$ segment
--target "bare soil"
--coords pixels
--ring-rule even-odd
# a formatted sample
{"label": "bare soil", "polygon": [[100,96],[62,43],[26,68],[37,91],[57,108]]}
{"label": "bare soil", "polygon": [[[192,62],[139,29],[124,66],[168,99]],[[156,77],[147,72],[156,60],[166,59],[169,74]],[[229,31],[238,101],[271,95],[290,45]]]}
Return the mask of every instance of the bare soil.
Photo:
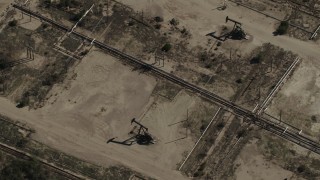
{"label": "bare soil", "polygon": [[[161,179],[182,179],[186,178],[176,169],[217,110],[217,106],[162,80],[157,80],[149,74],[144,74],[93,48],[85,58],[73,64],[64,64],[69,58],[62,56],[53,56],[55,52],[47,49],[56,41],[52,37],[60,37],[59,32],[48,34],[52,28],[42,31],[43,25],[36,21],[28,22],[19,19],[19,25],[2,36],[18,37],[15,41],[26,40],[22,34],[37,32],[40,36],[33,34],[30,38],[37,50],[36,60],[12,69],[18,72],[32,70],[39,74],[32,76],[33,81],[27,79],[31,75],[18,75],[18,78],[9,82],[9,98],[18,102],[27,90],[30,103],[38,105],[38,109],[17,109],[14,103],[6,98],[0,98],[0,112],[14,119],[28,123],[37,132],[33,138],[60,150],[91,162],[107,166],[119,163],[149,176]],[[302,65],[285,86],[267,112],[277,117],[279,109],[283,109],[283,119],[303,128],[304,132],[315,136],[319,134],[319,113],[317,109],[317,77],[318,63],[315,59],[320,55],[318,42],[301,41],[287,36],[272,36],[278,21],[227,1],[228,7],[223,12],[217,9],[222,2],[170,0],[150,1],[143,0],[135,1],[120,0],[130,8],[114,2],[107,13],[105,2],[95,9],[76,30],[104,42],[141,59],[150,64],[155,63],[155,54],[160,52],[165,54],[165,63],[161,68],[165,70],[247,108],[252,109],[269,91],[293,60],[295,55],[286,51],[293,51],[303,58]],[[244,140],[235,150],[231,151],[239,133],[249,127],[239,118],[223,110],[217,118],[187,165],[186,174],[190,176],[201,176],[200,172],[217,178],[233,176],[233,169],[229,168],[235,159],[242,164],[235,172],[237,178],[249,179],[255,175],[252,168],[264,178],[268,178],[271,171],[282,177],[290,177],[291,173],[284,170],[277,170],[279,166],[262,157],[267,155],[256,151],[255,143],[245,144],[249,139]],[[156,140],[156,144],[148,146],[125,146],[106,142],[110,137],[120,141],[128,138],[133,127],[129,121],[135,117],[147,127]],[[250,38],[242,41],[228,40],[220,44],[207,34],[223,29],[231,30],[233,24],[225,23],[226,15],[241,22],[243,28]],[[31,8],[70,27],[75,23],[69,19],[78,12],[75,8],[39,7],[34,3]],[[247,2],[260,10],[282,17],[287,15],[279,8],[262,1],[253,1]],[[44,78],[45,83],[50,82],[45,88],[24,83],[43,82],[42,76],[52,78],[51,73],[62,78],[58,81]],[[249,62],[260,53],[265,53],[263,59],[259,65]],[[76,44],[68,38],[64,44],[65,48],[73,51],[78,48],[71,46]],[[160,50],[167,42],[173,46],[169,52],[164,53]],[[257,157],[247,158],[247,152],[242,152],[238,155],[242,147]],[[154,16],[163,16],[164,22],[155,23]],[[144,11],[144,21],[140,23],[141,13],[134,13],[135,10]],[[26,56],[20,46],[16,57]],[[270,61],[275,62],[273,72],[265,75],[271,68]],[[91,6],[88,0],[81,8],[86,10]],[[179,21],[179,25],[171,25],[172,17]],[[93,32],[95,25],[100,20],[102,24]],[[32,95],[37,88],[42,90],[40,94]],[[100,19],[105,13],[109,14],[109,19]],[[49,55],[49,64],[43,60]],[[215,170],[222,170],[215,176]],[[269,42],[280,47],[268,45]],[[224,157],[231,152],[226,161]],[[47,46],[40,46],[44,41]],[[41,99],[40,104],[35,97]],[[160,24],[161,29],[155,28]],[[35,81],[38,76],[40,81]]]}

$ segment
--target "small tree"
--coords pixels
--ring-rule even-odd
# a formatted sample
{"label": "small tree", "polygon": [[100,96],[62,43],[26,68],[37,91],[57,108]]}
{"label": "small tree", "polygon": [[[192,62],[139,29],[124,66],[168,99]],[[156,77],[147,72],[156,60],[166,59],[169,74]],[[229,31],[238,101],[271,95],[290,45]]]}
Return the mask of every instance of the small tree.
{"label": "small tree", "polygon": [[166,43],[162,48],[161,50],[165,52],[168,52],[172,47],[172,45],[168,43]]}
{"label": "small tree", "polygon": [[254,57],[250,60],[250,64],[259,64],[261,62],[262,56],[263,55],[259,54],[258,55]]}
{"label": "small tree", "polygon": [[134,21],[132,21],[132,20],[128,22],[128,26],[133,26],[135,24]]}
{"label": "small tree", "polygon": [[62,7],[67,7],[71,6],[72,3],[71,0],[60,0],[60,4],[58,4]]}
{"label": "small tree", "polygon": [[219,131],[223,129],[225,125],[223,122],[219,122],[221,123],[218,123],[217,128]]}
{"label": "small tree", "polygon": [[11,27],[15,27],[17,24],[17,20],[13,19],[15,20],[9,21],[8,25]]}
{"label": "small tree", "polygon": [[174,18],[170,20],[170,24],[174,26],[177,26],[179,23],[180,22],[176,19]]}
{"label": "small tree", "polygon": [[243,129],[237,132],[237,138],[244,137],[246,135],[246,131]]}
{"label": "small tree", "polygon": [[182,35],[189,35],[189,32],[185,27],[180,31]]}
{"label": "small tree", "polygon": [[73,21],[79,21],[84,14],[85,14],[85,10],[83,10],[73,16],[71,19]]}
{"label": "small tree", "polygon": [[298,173],[302,173],[306,170],[306,166],[304,165],[300,165],[297,169]]}
{"label": "small tree", "polygon": [[155,21],[159,23],[159,22],[163,22],[163,18],[159,16],[156,16],[154,19]]}
{"label": "small tree", "polygon": [[161,24],[156,24],[155,27],[156,29],[160,29],[161,28]]}
{"label": "small tree", "polygon": [[282,21],[276,31],[277,34],[279,35],[283,35],[287,33],[289,26],[289,22],[287,21]]}
{"label": "small tree", "polygon": [[242,78],[238,79],[237,78],[236,83],[241,84],[242,83],[242,79],[240,79]]}

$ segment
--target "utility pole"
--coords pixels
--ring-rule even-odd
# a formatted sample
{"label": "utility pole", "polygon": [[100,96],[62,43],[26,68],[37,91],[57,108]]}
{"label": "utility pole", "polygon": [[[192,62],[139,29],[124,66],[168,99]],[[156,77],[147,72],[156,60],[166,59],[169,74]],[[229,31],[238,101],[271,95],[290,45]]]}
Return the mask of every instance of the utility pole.
{"label": "utility pole", "polygon": [[109,21],[109,0],[107,0],[107,24]]}
{"label": "utility pole", "polygon": [[282,110],[280,110],[280,112],[279,117],[280,115],[279,120],[280,120],[279,125],[282,121]]}
{"label": "utility pole", "polygon": [[187,123],[186,130],[186,139],[188,137],[188,133],[189,119],[188,109],[187,107],[187,112],[186,125]]}
{"label": "utility pole", "polygon": [[143,23],[144,20],[144,14],[143,9],[141,13],[141,19]]}
{"label": "utility pole", "polygon": [[[30,11],[31,11],[30,4],[28,4],[29,10]],[[30,20],[31,23],[31,13],[29,14]]]}

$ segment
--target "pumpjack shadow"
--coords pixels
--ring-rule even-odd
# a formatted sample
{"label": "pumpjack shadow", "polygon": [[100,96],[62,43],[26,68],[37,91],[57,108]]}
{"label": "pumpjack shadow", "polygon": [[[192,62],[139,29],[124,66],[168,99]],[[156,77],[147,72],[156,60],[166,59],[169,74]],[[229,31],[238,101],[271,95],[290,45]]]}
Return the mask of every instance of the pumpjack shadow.
{"label": "pumpjack shadow", "polygon": [[226,41],[228,39],[239,40],[246,39],[250,39],[241,27],[242,23],[239,22],[232,19],[230,19],[227,15],[226,20],[226,24],[229,21],[234,22],[234,24],[233,29],[229,32],[225,34],[218,36],[214,35],[216,34],[216,32],[212,32],[205,35],[207,36],[210,36],[220,41]]}
{"label": "pumpjack shadow", "polygon": [[136,133],[135,131],[137,126],[134,126],[134,129],[128,133],[131,135],[133,135],[133,136],[123,141],[119,141],[115,140],[117,137],[109,139],[107,142],[108,143],[114,143],[129,146],[136,144],[141,145],[147,145],[154,144],[155,142],[154,138],[152,136],[148,131],[148,128],[147,128],[143,125],[137,121],[136,121],[134,117],[131,121],[131,124],[135,123],[135,124],[139,126],[139,127]]}

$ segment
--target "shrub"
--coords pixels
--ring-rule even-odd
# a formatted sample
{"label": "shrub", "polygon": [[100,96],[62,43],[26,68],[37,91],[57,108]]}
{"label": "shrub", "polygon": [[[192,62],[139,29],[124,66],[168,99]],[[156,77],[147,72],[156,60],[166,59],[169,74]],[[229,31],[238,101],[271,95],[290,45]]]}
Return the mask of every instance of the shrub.
{"label": "shrub", "polygon": [[237,78],[236,83],[241,84],[242,83],[242,79],[238,79]]}
{"label": "shrub", "polygon": [[157,17],[154,17],[154,20],[157,22],[163,22],[163,18],[159,16],[155,16]]}
{"label": "shrub", "polygon": [[161,24],[156,24],[155,27],[156,29],[160,29],[161,28]]}
{"label": "shrub", "polygon": [[206,63],[205,65],[205,69],[206,68],[208,69],[212,67],[212,64],[208,63]]}
{"label": "shrub", "polygon": [[289,22],[287,21],[282,21],[276,31],[277,34],[279,35],[283,35],[287,33],[289,26]]}
{"label": "shrub", "polygon": [[166,43],[162,48],[161,50],[165,52],[168,52],[172,47],[172,45],[168,43]]}
{"label": "shrub", "polygon": [[202,124],[200,128],[200,132],[203,133],[206,128],[206,125],[204,124]]}
{"label": "shrub", "polygon": [[45,24],[42,24],[42,28],[45,29],[49,26],[47,23],[43,23]]}
{"label": "shrub", "polygon": [[7,66],[5,63],[4,63],[0,63],[0,70],[2,70],[8,67]]}
{"label": "shrub", "polygon": [[297,169],[298,173],[303,173],[306,169],[305,165],[300,165]]}
{"label": "shrub", "polygon": [[81,52],[80,55],[83,56],[87,55],[89,51],[90,50],[85,50]]}
{"label": "shrub", "polygon": [[208,155],[205,153],[200,153],[198,154],[197,155],[197,159],[202,159],[206,157]]}
{"label": "shrub", "polygon": [[200,60],[202,61],[206,61],[208,59],[208,55],[207,52],[202,52],[200,55]]}
{"label": "shrub", "polygon": [[263,55],[259,54],[258,55],[254,57],[250,60],[250,64],[259,64],[261,60],[262,56]]}
{"label": "shrub", "polygon": [[244,129],[240,130],[237,134],[237,138],[244,137],[246,135],[246,131]]}
{"label": "shrub", "polygon": [[46,77],[45,78],[42,82],[42,85],[45,86],[50,86],[57,82],[59,78],[56,74],[51,74],[53,75],[50,75]]}
{"label": "shrub", "polygon": [[186,27],[185,29],[184,27],[181,31],[182,34],[186,33],[187,31]]}
{"label": "shrub", "polygon": [[20,139],[16,144],[17,147],[20,148],[24,148],[28,142],[28,140],[26,139]]}
{"label": "shrub", "polygon": [[29,161],[17,160],[15,159],[4,167],[1,171],[0,176],[1,179],[47,179],[48,177],[48,171],[41,166],[40,163],[34,160]]}
{"label": "shrub", "polygon": [[16,106],[18,108],[22,108],[26,106],[23,104],[23,103],[19,102]]}
{"label": "shrub", "polygon": [[221,122],[217,124],[217,128],[218,130],[222,130],[224,128],[225,124],[222,122]]}
{"label": "shrub", "polygon": [[62,7],[68,7],[72,5],[72,4],[71,0],[60,0],[59,6],[60,5]]}
{"label": "shrub", "polygon": [[13,19],[15,20],[9,21],[8,25],[11,27],[15,27],[17,24],[17,20]]}
{"label": "shrub", "polygon": [[203,171],[205,169],[206,163],[207,162],[203,162],[200,166],[198,170],[199,171]]}
{"label": "shrub", "polygon": [[174,18],[170,20],[170,24],[174,26],[177,26],[179,23],[180,22],[176,19]]}
{"label": "shrub", "polygon": [[128,26],[133,26],[134,25],[134,21],[129,21]]}
{"label": "shrub", "polygon": [[200,177],[204,175],[204,172],[200,171],[198,171],[194,173],[193,176],[194,177]]}
{"label": "shrub", "polygon": [[84,14],[85,12],[85,10],[83,10],[73,16],[71,19],[73,21],[79,21]]}

